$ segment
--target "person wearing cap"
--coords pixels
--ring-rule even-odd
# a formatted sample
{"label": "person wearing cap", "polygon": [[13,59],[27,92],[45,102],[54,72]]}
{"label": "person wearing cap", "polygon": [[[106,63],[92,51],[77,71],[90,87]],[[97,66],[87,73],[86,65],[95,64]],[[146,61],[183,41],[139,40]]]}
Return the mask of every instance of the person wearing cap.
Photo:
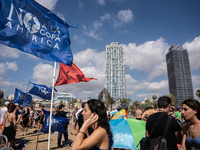
{"label": "person wearing cap", "polygon": [[143,113],[140,106],[139,106],[137,110],[136,111],[136,119],[138,120],[142,120],[142,115]]}
{"label": "person wearing cap", "polygon": [[145,122],[149,116],[159,111],[155,110],[155,108],[154,110],[151,103],[148,103],[146,107],[146,111],[143,113],[142,118]]}
{"label": "person wearing cap", "polygon": [[[8,104],[10,104],[10,102],[6,101],[4,104],[4,105],[1,110],[1,116],[0,121],[0,125],[2,125],[3,119],[5,113],[8,109],[7,108]],[[2,128],[3,130],[3,125]]]}
{"label": "person wearing cap", "polygon": [[179,106],[175,107],[177,108],[177,111],[175,113],[175,117],[178,123],[181,124],[182,122],[181,111],[181,107]]}

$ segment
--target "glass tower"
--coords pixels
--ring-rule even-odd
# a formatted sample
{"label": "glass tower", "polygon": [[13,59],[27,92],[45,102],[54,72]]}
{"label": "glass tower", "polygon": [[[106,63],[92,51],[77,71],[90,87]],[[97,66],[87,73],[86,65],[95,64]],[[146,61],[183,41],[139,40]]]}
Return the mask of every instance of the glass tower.
{"label": "glass tower", "polygon": [[167,68],[168,74],[169,90],[170,94],[174,95],[177,101],[177,104],[180,105],[185,99],[190,98],[194,98],[193,91],[192,81],[191,76],[190,66],[189,62],[188,53],[186,49],[183,49],[182,45],[173,45],[169,48],[169,52],[166,55]]}
{"label": "glass tower", "polygon": [[105,59],[105,87],[109,92],[112,98],[115,100],[121,99],[126,97],[125,71],[124,58],[124,53],[123,46],[118,45],[118,42],[114,42],[110,44],[112,45],[108,45],[106,46]]}

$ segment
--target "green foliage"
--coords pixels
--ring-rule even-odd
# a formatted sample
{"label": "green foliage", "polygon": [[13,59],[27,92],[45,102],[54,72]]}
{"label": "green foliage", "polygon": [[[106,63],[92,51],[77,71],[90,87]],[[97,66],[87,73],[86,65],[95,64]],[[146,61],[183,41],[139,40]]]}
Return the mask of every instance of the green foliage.
{"label": "green foliage", "polygon": [[151,100],[147,99],[145,100],[145,104],[147,104],[151,102],[149,101]]}
{"label": "green foliage", "polygon": [[132,100],[128,98],[129,99],[124,98],[122,99],[120,99],[120,104],[125,103],[129,105]]}
{"label": "green foliage", "polygon": [[13,101],[14,100],[2,99],[0,101],[0,106],[3,106],[6,101],[9,101],[11,104]]}
{"label": "green foliage", "polygon": [[139,105],[140,107],[140,102],[136,100],[136,101],[133,102],[133,106],[135,109],[136,110]]}
{"label": "green foliage", "polygon": [[156,105],[158,105],[158,101],[156,100],[154,100],[153,103],[152,103],[154,108],[155,108],[159,107]]}
{"label": "green foliage", "polygon": [[173,95],[169,93],[167,96],[172,100],[172,104],[171,105],[175,107],[176,107],[177,103],[176,105],[176,99]]}
{"label": "green foliage", "polygon": [[200,97],[200,89],[198,89],[195,94],[199,99]]}
{"label": "green foliage", "polygon": [[110,109],[112,112],[112,105],[116,103],[116,99],[115,101],[112,97],[110,98],[109,99],[104,101],[104,104],[108,105],[109,107],[110,105]]}

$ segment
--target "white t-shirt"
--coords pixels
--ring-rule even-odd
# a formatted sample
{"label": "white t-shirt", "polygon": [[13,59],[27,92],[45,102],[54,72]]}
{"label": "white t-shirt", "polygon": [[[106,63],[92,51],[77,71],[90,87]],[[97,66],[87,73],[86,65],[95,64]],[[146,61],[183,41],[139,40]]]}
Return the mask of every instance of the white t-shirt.
{"label": "white t-shirt", "polygon": [[0,124],[2,124],[4,115],[7,110],[8,110],[7,107],[3,107],[1,110],[1,113]]}
{"label": "white t-shirt", "polygon": [[81,109],[83,108],[79,109],[75,115],[75,116],[78,121],[78,117],[79,113],[83,110]]}

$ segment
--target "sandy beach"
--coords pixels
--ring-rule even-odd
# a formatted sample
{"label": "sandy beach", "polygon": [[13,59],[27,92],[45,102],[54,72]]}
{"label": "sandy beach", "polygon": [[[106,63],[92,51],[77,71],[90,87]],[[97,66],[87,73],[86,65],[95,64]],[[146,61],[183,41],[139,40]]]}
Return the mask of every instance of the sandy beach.
{"label": "sandy beach", "polygon": [[[17,130],[15,143],[16,147],[20,142],[25,141],[26,141],[25,145],[25,149],[28,150],[36,150],[37,132],[37,128],[28,128],[28,130],[26,136],[21,136],[20,134],[21,132],[18,127]],[[38,143],[37,150],[47,150],[48,146],[48,134],[40,134],[39,137]],[[50,149],[58,149],[57,146],[57,138],[58,134],[59,133],[55,132],[51,135]],[[72,123],[70,123],[68,127],[68,136],[70,144],[70,146],[76,136],[71,134],[72,130]],[[62,141],[63,147],[59,148],[59,150],[64,150],[69,149],[71,148],[66,148],[66,146],[64,144],[64,136],[62,136]],[[74,130],[73,132],[75,132]]]}

